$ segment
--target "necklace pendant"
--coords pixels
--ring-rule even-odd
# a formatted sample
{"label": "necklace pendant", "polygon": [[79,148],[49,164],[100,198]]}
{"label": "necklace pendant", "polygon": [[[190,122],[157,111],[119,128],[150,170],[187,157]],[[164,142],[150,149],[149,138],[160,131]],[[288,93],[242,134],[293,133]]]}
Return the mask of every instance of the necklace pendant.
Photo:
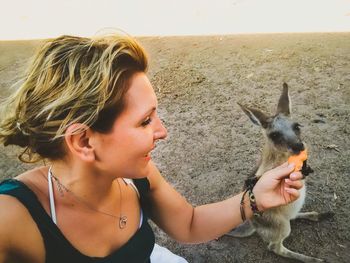
{"label": "necklace pendant", "polygon": [[126,227],[127,221],[127,216],[123,215],[121,215],[119,219],[119,227],[120,229],[124,229]]}

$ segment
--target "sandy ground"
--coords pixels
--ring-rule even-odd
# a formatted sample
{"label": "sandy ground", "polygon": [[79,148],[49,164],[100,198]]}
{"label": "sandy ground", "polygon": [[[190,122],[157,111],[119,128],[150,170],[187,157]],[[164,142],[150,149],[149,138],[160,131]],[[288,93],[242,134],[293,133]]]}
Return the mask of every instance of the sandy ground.
{"label": "sandy ground", "polygon": [[[159,98],[159,113],[168,129],[168,139],[160,143],[154,153],[154,159],[166,179],[193,204],[198,205],[221,200],[239,192],[245,179],[255,165],[260,153],[262,137],[258,127],[254,126],[238,107],[237,102],[261,108],[273,114],[283,81],[288,83],[293,104],[293,117],[304,125],[303,136],[309,147],[309,163],[315,171],[307,180],[308,194],[303,211],[335,212],[335,217],[320,222],[292,221],[292,233],[284,243],[289,249],[326,259],[330,262],[350,262],[350,228],[348,224],[350,212],[349,192],[350,174],[350,125],[350,33],[330,33],[325,34],[290,34],[193,37],[175,37],[145,38],[140,39],[150,56],[151,61],[149,75]],[[268,251],[264,242],[256,235],[242,240],[226,237],[200,245],[184,245],[176,243],[155,227],[158,243],[165,245],[191,262],[266,262],[273,263],[294,261],[281,258]],[[0,42],[0,97],[6,97],[12,84],[19,79],[38,42]],[[17,149],[0,147],[0,177],[11,177],[28,168],[16,159]]]}

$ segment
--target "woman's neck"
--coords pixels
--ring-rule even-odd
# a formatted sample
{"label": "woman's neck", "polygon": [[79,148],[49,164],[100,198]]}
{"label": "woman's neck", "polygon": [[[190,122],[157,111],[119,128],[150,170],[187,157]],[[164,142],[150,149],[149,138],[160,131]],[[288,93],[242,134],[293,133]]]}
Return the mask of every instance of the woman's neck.
{"label": "woman's neck", "polygon": [[93,167],[83,164],[68,164],[64,162],[60,162],[54,161],[51,165],[52,176],[58,181],[53,180],[53,184],[60,184],[63,186],[65,193],[68,190],[67,196],[72,195],[64,201],[71,202],[73,198],[82,200],[95,208],[107,206],[110,202],[110,200],[119,200],[118,191],[113,191],[117,186],[115,178],[109,178],[101,174]]}

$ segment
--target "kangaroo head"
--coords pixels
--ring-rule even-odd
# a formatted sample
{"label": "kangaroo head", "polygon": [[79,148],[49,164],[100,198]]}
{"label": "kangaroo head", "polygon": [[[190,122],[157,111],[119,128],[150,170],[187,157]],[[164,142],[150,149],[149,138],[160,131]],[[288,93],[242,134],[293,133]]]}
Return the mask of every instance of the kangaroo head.
{"label": "kangaroo head", "polygon": [[304,149],[304,145],[300,137],[300,129],[301,125],[294,121],[290,118],[291,110],[291,104],[288,92],[288,86],[285,82],[283,85],[283,90],[278,103],[276,114],[272,116],[270,116],[261,111],[260,110],[244,106],[240,104],[239,105],[253,123],[262,127],[269,146],[273,148],[278,151],[287,151],[291,154],[297,154]]}

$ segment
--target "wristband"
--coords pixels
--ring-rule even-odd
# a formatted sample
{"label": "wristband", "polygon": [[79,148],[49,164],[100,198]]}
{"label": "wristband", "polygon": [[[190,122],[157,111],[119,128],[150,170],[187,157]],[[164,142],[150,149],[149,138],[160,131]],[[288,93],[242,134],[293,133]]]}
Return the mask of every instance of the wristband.
{"label": "wristband", "polygon": [[248,192],[249,199],[250,203],[250,206],[254,216],[260,217],[263,213],[264,212],[260,211],[259,210],[256,203],[256,199],[253,192],[253,189],[259,178],[255,177],[254,177],[246,179],[245,182],[245,190],[243,196],[242,195],[241,205],[240,207],[242,220],[244,221],[246,219],[243,207],[244,203],[244,197],[247,192]]}
{"label": "wristband", "polygon": [[260,217],[263,213],[261,210],[260,212],[257,206],[256,201],[253,191],[253,189],[252,188],[248,188],[250,189],[246,189],[248,190],[248,194],[250,202],[250,206],[254,216]]}
{"label": "wristband", "polygon": [[240,203],[240,209],[241,217],[243,222],[246,221],[246,217],[244,209],[244,198],[246,194],[248,191],[248,189],[246,189],[243,193]]}

